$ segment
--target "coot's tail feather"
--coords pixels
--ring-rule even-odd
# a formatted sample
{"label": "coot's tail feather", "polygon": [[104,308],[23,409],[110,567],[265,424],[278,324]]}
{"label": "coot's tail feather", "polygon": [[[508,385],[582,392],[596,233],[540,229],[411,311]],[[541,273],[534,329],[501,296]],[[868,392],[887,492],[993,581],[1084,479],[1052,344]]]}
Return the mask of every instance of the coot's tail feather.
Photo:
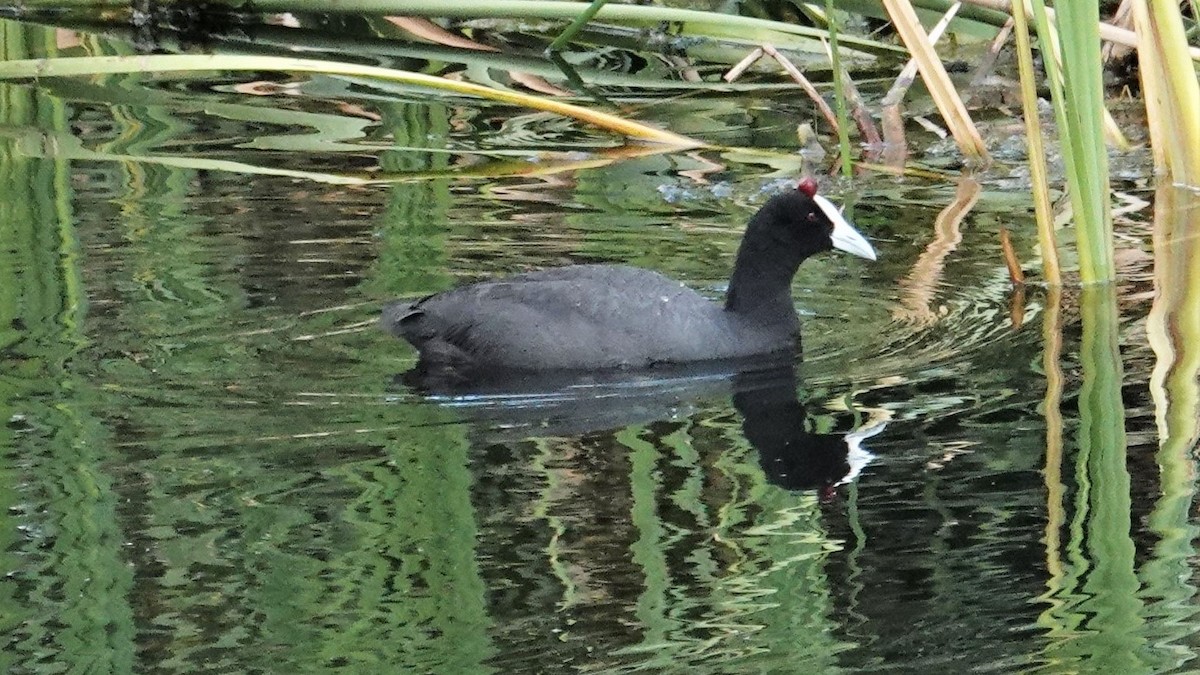
{"label": "coot's tail feather", "polygon": [[417,299],[403,299],[392,302],[384,306],[380,318],[380,327],[387,332],[397,337],[403,338],[404,334],[401,330],[401,321],[411,317],[420,312],[419,306],[428,296]]}

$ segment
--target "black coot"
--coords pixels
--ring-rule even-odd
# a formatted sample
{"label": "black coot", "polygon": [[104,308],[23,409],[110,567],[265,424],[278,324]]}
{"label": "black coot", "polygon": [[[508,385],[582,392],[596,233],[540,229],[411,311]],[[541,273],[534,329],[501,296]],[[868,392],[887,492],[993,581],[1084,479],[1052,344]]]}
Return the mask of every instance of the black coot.
{"label": "black coot", "polygon": [[421,354],[417,370],[449,372],[470,379],[474,374],[498,370],[534,371],[645,368],[660,364],[737,358],[793,350],[800,326],[791,295],[791,279],[802,261],[813,254],[835,248],[874,260],[876,252],[827,199],[816,194],[816,184],[806,179],[794,190],[772,197],[751,219],[740,246],[723,305],[712,302],[687,287],[656,272],[622,265],[581,265],[544,270],[466,286],[418,299],[394,302],[383,308],[382,327],[413,344]]}

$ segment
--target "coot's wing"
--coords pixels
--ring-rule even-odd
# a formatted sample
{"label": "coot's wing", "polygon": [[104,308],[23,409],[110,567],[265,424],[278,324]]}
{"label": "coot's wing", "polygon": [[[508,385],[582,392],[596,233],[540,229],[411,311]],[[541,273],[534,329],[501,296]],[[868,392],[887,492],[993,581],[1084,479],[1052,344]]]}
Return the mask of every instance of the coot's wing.
{"label": "coot's wing", "polygon": [[504,368],[537,369],[636,367],[663,360],[689,360],[702,357],[721,308],[678,282],[651,271],[622,266],[577,266],[530,273],[502,280],[471,285],[424,298],[412,304],[390,308],[392,330],[417,346],[425,359]]}

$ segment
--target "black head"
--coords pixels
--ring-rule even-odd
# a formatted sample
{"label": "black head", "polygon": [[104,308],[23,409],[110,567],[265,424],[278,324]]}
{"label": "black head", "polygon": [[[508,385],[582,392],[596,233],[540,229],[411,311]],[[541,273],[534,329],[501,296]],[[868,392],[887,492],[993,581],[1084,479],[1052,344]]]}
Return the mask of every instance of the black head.
{"label": "black head", "polygon": [[796,189],[774,196],[753,216],[747,228],[738,252],[726,297],[725,310],[746,314],[765,316],[770,320],[795,325],[797,321],[790,294],[791,280],[803,260],[814,254],[836,248],[873,260],[876,256],[873,248],[845,219],[834,205],[816,192],[816,184],[810,179],[801,182]]}
{"label": "black head", "polygon": [[778,247],[798,253],[801,259],[810,255],[836,248],[875,261],[876,254],[872,246],[844,217],[835,205],[817,192],[816,183],[810,177],[799,182],[796,188],[774,196],[754,215],[746,234],[748,240],[758,239],[763,247]]}

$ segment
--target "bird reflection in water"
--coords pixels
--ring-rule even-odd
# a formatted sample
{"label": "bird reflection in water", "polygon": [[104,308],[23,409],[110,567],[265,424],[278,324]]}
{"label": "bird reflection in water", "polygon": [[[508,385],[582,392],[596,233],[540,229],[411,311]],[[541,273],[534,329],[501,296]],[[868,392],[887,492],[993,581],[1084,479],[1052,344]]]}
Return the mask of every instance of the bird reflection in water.
{"label": "bird reflection in water", "polygon": [[754,359],[659,366],[651,369],[584,372],[543,372],[495,370],[468,380],[439,378],[438,372],[415,369],[397,377],[398,382],[424,395],[427,400],[458,411],[492,442],[540,436],[573,436],[662,420],[682,419],[697,411],[702,403],[730,396],[742,420],[742,433],[757,452],[761,468],[770,483],[791,491],[816,490],[823,503],[835,498],[837,486],[853,481],[873,457],[861,444],[884,430],[886,419],[876,419],[850,433],[815,433],[810,431],[805,406],[797,397],[798,382],[795,361],[790,353]]}

